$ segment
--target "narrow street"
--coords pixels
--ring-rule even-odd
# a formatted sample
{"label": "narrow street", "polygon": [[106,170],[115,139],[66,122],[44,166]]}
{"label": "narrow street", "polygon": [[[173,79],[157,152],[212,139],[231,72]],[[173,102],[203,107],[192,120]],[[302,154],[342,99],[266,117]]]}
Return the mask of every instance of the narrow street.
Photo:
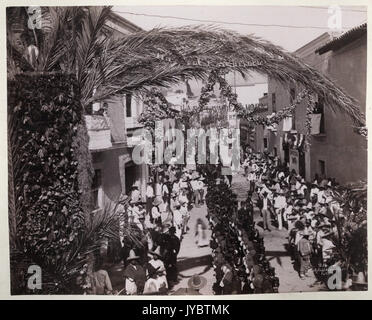
{"label": "narrow street", "polygon": [[[313,285],[315,281],[315,277],[310,273],[311,276],[303,280],[301,280],[297,271],[296,271],[292,260],[290,254],[287,249],[288,241],[288,232],[285,228],[282,230],[278,230],[273,224],[270,232],[263,230],[263,221],[258,208],[255,209],[254,219],[256,223],[256,227],[260,234],[260,235],[264,237],[264,243],[266,251],[266,256],[271,264],[280,280],[279,292],[305,292],[318,291],[322,290],[323,285]],[[239,201],[245,200],[249,187],[248,183],[242,172],[240,174],[233,177],[232,184],[232,189],[237,196]]]}
{"label": "narrow street", "polygon": [[195,242],[195,232],[196,222],[198,218],[202,218],[208,227],[207,234],[209,240],[212,232],[209,229],[209,223],[206,217],[207,211],[206,205],[204,203],[200,208],[194,207],[190,213],[190,219],[188,225],[190,229],[184,236],[181,244],[181,248],[178,257],[178,264],[179,278],[180,282],[173,288],[174,291],[180,288],[187,288],[187,283],[191,276],[195,274],[199,274],[207,279],[207,283],[205,287],[200,290],[200,293],[206,295],[213,295],[212,287],[215,281],[213,268],[212,267],[212,259],[211,255],[212,251],[209,246],[199,248]]}
{"label": "narrow street", "polygon": [[[264,243],[266,251],[266,256],[280,280],[279,292],[313,292],[325,290],[324,285],[318,284],[314,286],[315,278],[311,272],[310,277],[301,280],[295,268],[289,252],[287,251],[288,237],[287,229],[279,230],[272,223],[271,232],[265,231],[262,229],[263,224],[259,209],[255,208],[254,219],[256,223],[256,227],[260,234],[264,239]],[[213,295],[212,287],[215,281],[212,263],[211,249],[208,245],[199,249],[195,241],[195,232],[196,222],[198,218],[202,218],[208,227],[207,234],[209,240],[212,234],[206,217],[207,209],[205,204],[200,207],[195,207],[190,211],[189,229],[182,239],[181,246],[178,258],[179,283],[174,286],[170,293],[180,288],[188,288],[187,283],[191,276],[195,274],[201,275],[207,279],[207,284],[199,291],[204,295]],[[232,188],[237,195],[239,200],[242,200],[246,194],[248,189],[248,183],[242,173],[233,177]],[[122,278],[123,266],[120,264],[112,267],[110,273],[113,283],[114,289],[120,290],[122,287]]]}
{"label": "narrow street", "polygon": [[[279,293],[292,292],[304,292],[321,291],[322,285],[311,286],[315,281],[315,277],[311,271],[310,273],[310,277],[303,279],[305,280],[300,279],[298,272],[295,269],[289,253],[286,248],[288,243],[286,228],[280,231],[273,227],[271,232],[263,232],[263,228],[258,227],[260,234],[264,235],[264,239],[266,254],[271,266],[275,268],[276,273],[280,280]],[[262,220],[257,210],[256,216],[256,220],[259,226],[262,226]]]}

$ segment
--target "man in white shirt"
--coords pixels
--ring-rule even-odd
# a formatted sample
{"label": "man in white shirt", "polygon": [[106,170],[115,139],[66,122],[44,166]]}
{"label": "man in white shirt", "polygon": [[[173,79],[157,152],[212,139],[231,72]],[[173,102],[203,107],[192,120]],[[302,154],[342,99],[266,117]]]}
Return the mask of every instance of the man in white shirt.
{"label": "man in white shirt", "polygon": [[184,221],[182,213],[180,210],[181,207],[179,202],[175,203],[175,209],[173,212],[173,224],[176,229],[176,236],[181,240],[182,235],[184,228],[183,223]]}
{"label": "man in white shirt", "polygon": [[197,179],[195,178],[190,182],[193,192],[193,196],[194,202],[196,207],[199,207],[200,198],[199,189],[199,184]]}
{"label": "man in white shirt", "polygon": [[326,202],[326,197],[325,192],[323,187],[319,187],[319,190],[317,194],[318,198],[318,203],[321,204],[325,204]]}
{"label": "man in white shirt", "polygon": [[261,197],[266,192],[268,196],[268,198],[271,198],[272,196],[272,191],[268,188],[266,184],[267,184],[266,180],[264,179],[262,182],[260,193]]}
{"label": "man in white shirt", "polygon": [[187,180],[187,176],[184,174],[179,183],[180,189],[187,189],[188,187]]}
{"label": "man in white shirt", "polygon": [[146,210],[147,214],[150,214],[152,207],[152,203],[154,199],[155,196],[153,186],[152,188],[152,183],[150,180],[147,184],[146,193]]}
{"label": "man in white shirt", "polygon": [[161,218],[161,213],[159,207],[162,202],[159,198],[155,198],[151,212],[152,220],[153,218],[153,223],[156,225],[158,225],[162,223]]}
{"label": "man in white shirt", "polygon": [[135,203],[139,202],[141,198],[140,191],[139,192],[138,187],[137,185],[133,185],[133,190],[131,192],[131,200],[134,204]]}
{"label": "man in white shirt", "polygon": [[203,203],[204,203],[204,181],[203,183],[204,178],[202,177],[200,177],[198,181],[198,189],[200,197],[200,202]]}
{"label": "man in white shirt", "polygon": [[305,196],[305,191],[307,188],[306,184],[304,180],[305,179],[302,179],[300,187],[297,189],[297,193],[300,195]]}
{"label": "man in white shirt", "polygon": [[254,192],[255,188],[256,177],[256,173],[252,171],[248,173],[247,177],[248,183],[249,181],[250,189],[248,189],[252,192]]}
{"label": "man in white shirt", "polygon": [[176,180],[176,182],[175,180],[172,186],[172,192],[177,193],[175,194],[179,194],[180,190],[180,182]]}
{"label": "man in white shirt", "polygon": [[318,184],[313,183],[311,188],[310,195],[310,199],[311,199],[315,196],[313,195],[317,195],[319,191],[319,189],[317,185]]}
{"label": "man in white shirt", "polygon": [[282,230],[283,223],[282,220],[283,211],[285,210],[286,206],[286,199],[282,191],[279,191],[277,195],[274,198],[274,205],[275,211],[277,215],[278,223],[278,229],[281,230]]}
{"label": "man in white shirt", "polygon": [[263,203],[262,208],[263,224],[264,230],[271,231],[269,227],[270,223],[270,210],[269,212],[270,201],[268,197],[268,194],[265,190],[262,195],[262,201]]}

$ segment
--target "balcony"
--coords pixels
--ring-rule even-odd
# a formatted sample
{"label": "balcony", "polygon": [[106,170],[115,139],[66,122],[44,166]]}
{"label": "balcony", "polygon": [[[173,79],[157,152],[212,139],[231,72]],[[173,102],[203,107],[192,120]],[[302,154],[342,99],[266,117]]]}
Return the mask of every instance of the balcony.
{"label": "balcony", "polygon": [[85,118],[89,139],[89,150],[93,151],[102,149],[111,148],[112,146],[111,135],[111,131],[108,120],[105,116],[97,115],[86,115]]}

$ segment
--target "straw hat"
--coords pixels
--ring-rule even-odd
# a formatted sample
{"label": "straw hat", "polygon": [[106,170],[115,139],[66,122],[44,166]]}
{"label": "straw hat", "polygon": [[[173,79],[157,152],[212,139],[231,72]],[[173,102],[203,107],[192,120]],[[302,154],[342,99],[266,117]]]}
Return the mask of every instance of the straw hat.
{"label": "straw hat", "polygon": [[155,206],[157,206],[161,204],[162,202],[159,198],[155,198],[152,204]]}
{"label": "straw hat", "polygon": [[135,250],[130,250],[129,255],[127,259],[127,261],[129,261],[139,259],[139,256],[136,255],[134,251]]}
{"label": "straw hat", "polygon": [[194,171],[191,176],[191,179],[198,179],[200,176],[198,172],[196,171]]}
{"label": "straw hat", "polygon": [[206,285],[207,281],[207,279],[202,276],[198,275],[193,275],[188,281],[188,286],[191,288],[198,290],[202,288]]}

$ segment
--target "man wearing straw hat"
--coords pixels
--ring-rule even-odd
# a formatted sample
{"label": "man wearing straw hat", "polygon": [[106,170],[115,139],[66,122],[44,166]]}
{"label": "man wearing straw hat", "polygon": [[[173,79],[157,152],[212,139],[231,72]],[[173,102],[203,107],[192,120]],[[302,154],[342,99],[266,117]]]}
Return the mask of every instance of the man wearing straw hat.
{"label": "man wearing straw hat", "polygon": [[162,202],[157,196],[152,203],[153,207],[151,211],[151,214],[153,221],[152,221],[155,225],[160,224],[162,223],[161,218],[161,213],[159,207]]}
{"label": "man wearing straw hat", "polygon": [[160,252],[160,247],[158,246],[155,251],[151,251],[150,250],[149,255],[151,258],[148,263],[155,271],[155,275],[154,277],[156,280],[157,288],[158,292],[161,288],[168,288],[168,284],[166,276],[166,271],[165,266],[162,260],[161,259],[163,258]]}
{"label": "man wearing straw hat", "polygon": [[207,281],[205,277],[195,274],[188,281],[188,287],[186,288],[180,288],[171,295],[201,295],[200,291],[207,283]]}
{"label": "man wearing straw hat", "polygon": [[129,255],[127,259],[128,265],[124,271],[125,289],[127,295],[131,295],[142,294],[144,287],[146,279],[146,275],[145,271],[141,265],[139,265],[138,261],[140,257],[135,254],[134,250],[130,250]]}
{"label": "man wearing straw hat", "polygon": [[286,207],[286,199],[282,190],[280,189],[274,199],[274,206],[277,217],[278,223],[278,230],[282,230],[283,224],[283,220],[282,222],[283,217],[283,213]]}
{"label": "man wearing straw hat", "polygon": [[136,203],[140,201],[141,199],[141,195],[139,189],[139,182],[137,181],[133,184],[131,193],[130,195],[132,203]]}
{"label": "man wearing straw hat", "polygon": [[146,211],[149,216],[151,214],[152,204],[153,201],[155,196],[154,191],[151,180],[149,180],[147,184],[146,193]]}
{"label": "man wearing straw hat", "polygon": [[308,230],[305,230],[301,232],[301,234],[302,238],[299,240],[298,245],[298,250],[300,257],[300,278],[304,280],[305,276],[311,268],[310,258],[313,251],[312,245],[311,244],[309,240],[310,235]]}
{"label": "man wearing straw hat", "polygon": [[179,202],[177,202],[174,204],[173,217],[173,224],[176,229],[176,235],[181,241],[181,239],[183,232],[183,223],[184,221],[183,216],[180,210],[181,206]]}

